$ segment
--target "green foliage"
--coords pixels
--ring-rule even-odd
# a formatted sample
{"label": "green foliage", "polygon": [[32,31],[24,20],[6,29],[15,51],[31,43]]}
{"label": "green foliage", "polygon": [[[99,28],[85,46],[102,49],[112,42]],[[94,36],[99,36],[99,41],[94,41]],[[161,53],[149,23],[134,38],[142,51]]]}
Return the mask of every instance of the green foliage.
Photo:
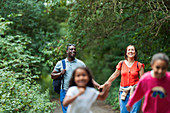
{"label": "green foliage", "polygon": [[[66,20],[68,16],[67,8],[58,6],[53,4],[49,4],[52,2],[54,3],[54,1],[48,2],[44,6],[45,2],[44,1],[26,0],[21,0],[15,1],[17,0],[13,0],[11,1],[1,1],[0,6],[0,12],[4,18],[6,18],[9,20],[13,21],[13,24],[9,27],[11,27],[11,31],[7,33],[14,34],[22,34],[27,35],[29,38],[30,36],[31,44],[27,46],[32,49],[31,53],[35,55],[40,55],[44,58],[41,59],[47,60],[45,58],[50,59],[48,58],[52,58],[56,57],[51,55],[50,53],[50,57],[46,56],[45,57],[43,52],[47,52],[45,53],[52,52],[57,52],[55,51],[51,51],[51,48],[55,49],[59,49],[56,47],[60,47],[61,44],[58,44],[60,40],[64,40],[62,36],[65,35],[64,31],[60,30],[60,28],[66,28],[66,26],[63,26],[66,21]],[[62,23],[64,23],[63,24],[59,24]],[[62,35],[59,34],[61,33]]]}
{"label": "green foliage", "polygon": [[[157,52],[165,52],[168,54],[169,47],[168,47],[167,43],[164,45],[165,41],[169,42],[168,33],[168,25],[169,15],[168,17],[169,12],[167,9],[167,2],[160,1],[158,2],[151,0],[146,2],[144,1],[112,1],[108,0],[104,1],[103,0],[99,1],[94,1],[88,0],[86,1],[79,1],[72,7],[71,12],[71,16],[69,19],[69,25],[70,41],[75,42],[82,47],[85,48],[90,46],[93,53],[100,51],[100,56],[106,55],[110,48],[112,52],[112,56],[117,56],[118,52],[122,55],[124,51],[126,46],[130,44],[134,44],[144,56],[141,58],[139,57],[142,62],[143,60],[145,64],[149,62],[145,62],[151,59],[144,60],[143,57],[146,56],[151,56]],[[141,47],[149,47],[145,49],[141,49]],[[150,52],[150,48],[154,49]],[[147,54],[148,50],[151,54]],[[157,43],[161,41],[161,44]],[[155,50],[155,46],[158,48]],[[101,49],[97,47],[103,47]],[[113,51],[118,50],[115,52]],[[111,60],[114,61],[114,59]]]}
{"label": "green foliage", "polygon": [[11,71],[6,71],[3,69],[1,69],[0,72],[1,83],[0,88],[4,90],[1,90],[0,93],[0,111],[3,112],[25,112],[31,113],[36,112],[42,112],[51,113],[55,107],[55,104],[50,102],[49,101],[49,93],[48,89],[45,93],[41,93],[40,90],[41,90],[39,85],[38,85],[34,82],[29,77],[23,80],[22,81],[15,78],[15,76],[19,73],[14,73]]}
{"label": "green foliage", "polygon": [[0,34],[1,34],[0,41],[1,45],[0,46],[1,51],[0,52],[0,69],[1,67],[0,74],[0,80],[1,84],[0,87],[0,112],[26,112],[30,113],[37,112],[46,112],[51,113],[55,108],[55,103],[52,103],[48,100],[50,100],[49,92],[47,89],[44,94],[41,91],[41,86],[37,85],[35,80],[39,78],[40,72],[38,71],[39,65],[41,61],[39,56],[33,56],[31,52],[31,48],[27,47],[32,43],[29,36],[24,35],[8,35],[3,32],[7,33],[11,30],[9,26],[9,24],[14,23],[2,18],[1,17],[0,25],[1,23]]}
{"label": "green foliage", "polygon": [[[1,68],[5,68],[7,72],[8,71],[10,70],[13,71],[15,73],[21,73],[16,75],[17,78],[24,78],[28,76],[32,78],[37,78],[39,77],[35,75],[39,75],[41,73],[37,70],[39,66],[40,65],[38,65],[41,60],[40,61],[40,57],[36,56],[32,56],[31,53],[27,47],[27,45],[31,44],[31,40],[30,42],[29,37],[19,35],[15,36],[8,35],[4,38],[1,38],[0,41],[1,45],[0,46],[1,51],[1,55],[0,55],[2,63]],[[34,77],[33,75],[34,73]]]}
{"label": "green foliage", "polygon": [[[8,1],[2,0],[0,3],[0,44],[1,42],[0,49],[1,49],[0,53],[0,66],[3,72],[2,72],[0,77],[1,83],[1,97],[2,102],[0,102],[0,112],[48,112],[52,112],[55,108],[55,103],[49,102],[50,98],[58,97],[53,90],[52,85],[52,81],[49,74],[54,66],[56,61],[64,57],[65,49],[66,41],[64,36],[67,30],[67,26],[66,21],[68,16],[68,12],[66,7],[59,7],[63,4],[55,4],[55,1],[50,1],[23,0],[14,0]],[[37,84],[41,84],[42,88],[41,86]],[[47,89],[50,88],[50,91]]]}
{"label": "green foliage", "polygon": [[106,100],[106,103],[111,104],[113,107],[113,109],[118,110],[119,110],[119,106],[120,108],[119,103],[119,87],[112,87]]}
{"label": "green foliage", "polygon": [[[0,13],[3,18],[6,22],[1,24],[6,24],[9,19],[12,24],[3,26],[1,26],[1,35],[3,39],[1,39],[2,44],[1,46],[3,49],[8,48],[7,50],[2,51],[4,59],[1,61],[7,63],[10,68],[8,70],[12,70],[15,72],[21,73],[16,75],[20,78],[30,77],[36,79],[40,78],[41,79],[45,79],[46,77],[42,77],[45,73],[47,77],[49,74],[58,60],[63,58],[65,53],[66,37],[64,37],[67,31],[67,26],[66,22],[69,14],[65,6],[61,7],[60,8],[61,4],[59,4],[58,0],[20,0],[14,0],[8,1],[2,0],[0,3]],[[8,54],[13,51],[16,51],[16,53]],[[54,90],[50,87],[50,93]],[[7,44],[7,47],[2,45]],[[52,85],[51,80],[49,85]]]}

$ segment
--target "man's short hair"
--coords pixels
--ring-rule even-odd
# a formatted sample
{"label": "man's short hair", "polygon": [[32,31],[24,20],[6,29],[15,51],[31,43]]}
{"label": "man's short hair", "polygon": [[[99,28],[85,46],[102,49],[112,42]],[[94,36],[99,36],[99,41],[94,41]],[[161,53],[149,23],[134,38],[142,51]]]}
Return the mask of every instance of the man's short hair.
{"label": "man's short hair", "polygon": [[74,46],[75,48],[75,44],[68,44],[67,47],[67,51],[70,46]]}

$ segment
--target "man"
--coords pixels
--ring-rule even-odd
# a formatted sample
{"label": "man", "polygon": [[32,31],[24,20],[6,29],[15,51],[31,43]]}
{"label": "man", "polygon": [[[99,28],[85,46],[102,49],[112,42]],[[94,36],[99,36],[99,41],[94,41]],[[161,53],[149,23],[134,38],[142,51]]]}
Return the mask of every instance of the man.
{"label": "man", "polygon": [[[63,103],[64,98],[69,85],[69,81],[72,75],[72,72],[78,67],[83,67],[81,66],[85,67],[86,66],[83,61],[79,60],[80,59],[75,58],[76,54],[76,48],[74,44],[69,44],[67,47],[67,58],[65,58],[66,69],[63,69],[62,65],[62,61],[58,61],[52,73],[51,74],[52,79],[55,79],[62,75],[64,75],[64,84],[62,80],[61,82],[62,82],[60,93],[60,100],[63,112],[64,113],[66,113],[67,109],[67,107],[64,107],[62,103]],[[97,83],[93,80],[94,85],[98,87],[99,87],[99,84]]]}

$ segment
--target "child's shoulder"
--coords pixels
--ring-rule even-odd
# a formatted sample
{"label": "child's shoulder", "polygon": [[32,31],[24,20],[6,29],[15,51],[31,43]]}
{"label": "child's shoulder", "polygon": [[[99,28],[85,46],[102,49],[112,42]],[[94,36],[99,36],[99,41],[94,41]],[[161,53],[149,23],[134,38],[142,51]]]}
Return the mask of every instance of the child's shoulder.
{"label": "child's shoulder", "polygon": [[77,86],[71,86],[71,88],[70,86],[68,90],[76,90],[77,88]]}
{"label": "child's shoulder", "polygon": [[92,87],[88,87],[87,85],[86,89],[86,93],[87,92],[89,96],[92,95],[98,95],[99,93],[99,91]]}
{"label": "child's shoulder", "polygon": [[145,79],[149,79],[151,76],[151,71],[147,71],[149,72],[144,73],[141,78],[142,80]]}
{"label": "child's shoulder", "polygon": [[89,90],[94,90],[95,88],[87,86],[86,88]]}
{"label": "child's shoulder", "polygon": [[166,72],[167,77],[170,79],[170,72]]}
{"label": "child's shoulder", "polygon": [[147,71],[149,72],[145,72],[143,76],[151,75],[151,71]]}
{"label": "child's shoulder", "polygon": [[87,86],[86,89],[90,91],[97,91],[95,88]]}
{"label": "child's shoulder", "polygon": [[170,72],[166,72],[167,75],[170,76]]}

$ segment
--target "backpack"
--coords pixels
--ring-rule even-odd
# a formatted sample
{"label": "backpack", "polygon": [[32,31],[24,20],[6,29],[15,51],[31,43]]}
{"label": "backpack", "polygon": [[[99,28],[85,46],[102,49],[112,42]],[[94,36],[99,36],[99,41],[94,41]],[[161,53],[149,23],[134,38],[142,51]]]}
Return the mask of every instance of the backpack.
{"label": "backpack", "polygon": [[[64,78],[62,74],[61,76],[56,79],[53,80],[53,87],[55,92],[59,94],[60,94],[61,84],[62,79],[63,80],[63,84],[64,84]],[[64,58],[62,61],[63,69],[66,69],[66,64]],[[63,89],[63,85],[62,86]]]}

